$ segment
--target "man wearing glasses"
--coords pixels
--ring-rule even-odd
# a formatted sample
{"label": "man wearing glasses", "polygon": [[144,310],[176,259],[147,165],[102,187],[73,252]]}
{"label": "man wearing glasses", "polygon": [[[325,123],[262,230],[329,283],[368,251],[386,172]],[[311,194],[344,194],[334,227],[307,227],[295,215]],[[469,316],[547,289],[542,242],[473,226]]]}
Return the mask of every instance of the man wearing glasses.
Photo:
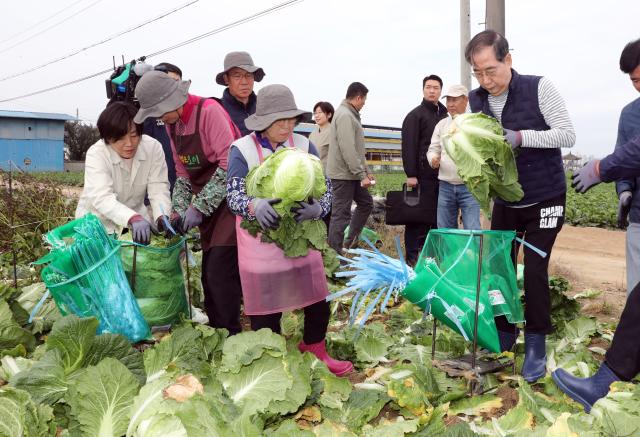
{"label": "man wearing glasses", "polygon": [[245,119],[256,112],[256,95],[253,90],[254,82],[260,82],[263,78],[265,74],[262,68],[255,66],[249,53],[241,51],[229,52],[225,57],[224,62],[224,70],[216,75],[216,83],[227,87],[224,91],[221,102],[235,124],[244,136],[252,132],[245,127]]}
{"label": "man wearing glasses", "polygon": [[[514,150],[518,172],[518,178],[525,195],[520,201],[511,203],[496,198],[493,210],[491,228],[499,230],[516,230],[529,243],[547,253],[544,258],[528,248],[524,248],[525,332],[525,359],[522,370],[523,378],[529,382],[535,382],[546,374],[545,338],[552,330],[550,315],[551,306],[548,279],[548,267],[550,254],[557,235],[563,225],[566,194],[566,183],[560,147],[572,147],[575,142],[575,133],[562,97],[546,77],[521,75],[511,68],[512,62],[508,42],[503,35],[489,29],[477,34],[466,46],[465,55],[480,86],[470,93],[469,101],[472,112],[482,111],[501,122],[506,140]],[[510,350],[516,339],[516,328],[501,315],[496,320],[502,350]]]}

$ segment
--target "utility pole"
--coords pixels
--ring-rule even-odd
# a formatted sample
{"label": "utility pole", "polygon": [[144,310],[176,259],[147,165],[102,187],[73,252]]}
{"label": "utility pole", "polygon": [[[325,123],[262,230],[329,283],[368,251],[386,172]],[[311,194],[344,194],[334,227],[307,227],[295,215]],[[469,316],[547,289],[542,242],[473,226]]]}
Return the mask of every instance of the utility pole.
{"label": "utility pole", "polygon": [[79,108],[76,108],[76,120],[79,120]]}
{"label": "utility pole", "polygon": [[471,88],[471,75],[470,66],[465,58],[465,48],[470,39],[470,0],[460,0],[460,83],[466,87],[469,91]]}
{"label": "utility pole", "polygon": [[494,30],[505,36],[505,0],[486,0],[486,29]]}

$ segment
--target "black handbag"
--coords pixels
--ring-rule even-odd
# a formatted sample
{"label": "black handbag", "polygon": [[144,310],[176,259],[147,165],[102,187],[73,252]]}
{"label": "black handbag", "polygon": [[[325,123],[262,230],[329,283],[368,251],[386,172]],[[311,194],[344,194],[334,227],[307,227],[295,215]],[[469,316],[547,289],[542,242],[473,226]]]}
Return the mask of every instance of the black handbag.
{"label": "black handbag", "polygon": [[437,222],[437,203],[438,183],[436,182],[424,187],[419,186],[408,192],[406,182],[403,186],[402,191],[391,191],[387,192],[385,206],[385,223],[388,225],[401,225],[414,224],[435,226]]}

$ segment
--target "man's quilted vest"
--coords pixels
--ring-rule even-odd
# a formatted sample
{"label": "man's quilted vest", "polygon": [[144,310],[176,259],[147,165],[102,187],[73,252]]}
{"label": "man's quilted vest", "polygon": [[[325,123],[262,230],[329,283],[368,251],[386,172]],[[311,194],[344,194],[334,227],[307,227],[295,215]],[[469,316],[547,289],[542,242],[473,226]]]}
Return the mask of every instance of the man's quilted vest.
{"label": "man's quilted vest", "polygon": [[[498,199],[494,201],[511,206],[527,205],[551,199],[566,192],[566,183],[561,152],[560,148],[549,149],[520,147],[517,151],[516,162],[520,181],[525,195],[519,202],[511,203]],[[538,86],[541,76],[520,75],[512,69],[512,79],[510,83],[508,97],[502,113],[502,126],[506,129],[517,130],[534,130],[541,131],[551,129],[546,123],[540,109],[538,99]],[[478,88],[470,92],[469,101],[472,112],[482,112],[495,118],[490,109],[488,99],[488,92],[482,88]]]}

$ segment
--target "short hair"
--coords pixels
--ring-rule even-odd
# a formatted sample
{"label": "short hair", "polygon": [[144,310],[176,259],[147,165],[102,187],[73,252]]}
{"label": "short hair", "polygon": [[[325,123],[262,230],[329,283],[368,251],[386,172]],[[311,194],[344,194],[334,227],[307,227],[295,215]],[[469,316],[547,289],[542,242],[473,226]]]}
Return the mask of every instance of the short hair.
{"label": "short hair", "polygon": [[466,46],[465,51],[465,58],[468,63],[472,65],[472,57],[477,51],[485,47],[492,47],[496,58],[499,62],[503,62],[505,58],[509,53],[509,45],[507,39],[501,34],[493,30],[486,30],[479,33],[470,40]]}
{"label": "short hair", "polygon": [[172,73],[177,74],[181,79],[182,77],[182,71],[180,68],[173,64],[165,62],[164,62],[157,64],[154,68],[154,70],[159,71],[166,73]]}
{"label": "short hair", "polygon": [[331,104],[331,103],[323,101],[319,101],[321,102],[318,102],[314,105],[313,109],[314,113],[318,107],[327,115],[328,120],[330,123],[332,119],[335,112],[334,108]]}
{"label": "short hair", "polygon": [[423,88],[428,80],[434,80],[439,82],[441,88],[443,87],[443,83],[442,79],[438,76],[434,74],[432,74],[427,76],[423,79],[422,84]]}
{"label": "short hair", "polygon": [[100,115],[97,121],[97,127],[101,138],[107,143],[117,140],[129,133],[131,124],[135,125],[138,135],[142,135],[142,125],[134,123],[134,118],[138,110],[132,103],[121,101],[114,101],[109,103]]}
{"label": "short hair", "polygon": [[624,48],[621,54],[620,61],[620,68],[623,73],[629,74],[635,70],[640,64],[640,39],[636,40],[628,43]]}
{"label": "short hair", "polygon": [[349,85],[349,86],[347,90],[346,97],[346,99],[352,99],[360,96],[364,96],[363,97],[367,95],[369,90],[366,86],[359,82],[354,82]]}

